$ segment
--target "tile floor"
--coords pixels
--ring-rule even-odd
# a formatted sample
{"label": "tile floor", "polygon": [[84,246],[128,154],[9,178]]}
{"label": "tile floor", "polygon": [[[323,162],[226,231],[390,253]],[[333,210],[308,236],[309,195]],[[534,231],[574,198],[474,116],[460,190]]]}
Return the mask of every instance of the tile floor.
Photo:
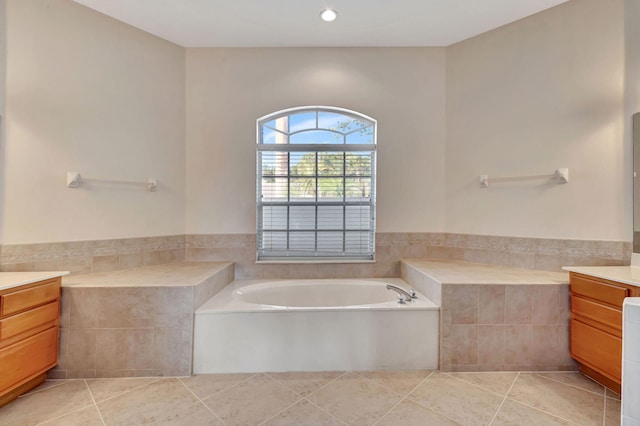
{"label": "tile floor", "polygon": [[444,373],[436,371],[380,372],[284,373],[207,375],[173,378],[88,379],[48,381],[24,396],[0,409],[0,425],[128,425],[151,424],[174,425],[386,425],[393,426],[436,425],[619,425],[620,411],[620,397],[577,373],[528,373],[520,372],[472,373]]}

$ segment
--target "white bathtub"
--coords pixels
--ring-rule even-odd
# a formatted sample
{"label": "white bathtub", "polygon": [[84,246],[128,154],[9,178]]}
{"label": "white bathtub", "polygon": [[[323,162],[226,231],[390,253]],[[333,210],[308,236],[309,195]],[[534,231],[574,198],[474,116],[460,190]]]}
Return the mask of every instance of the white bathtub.
{"label": "white bathtub", "polygon": [[384,369],[436,369],[438,364],[439,307],[420,293],[418,298],[404,305],[397,303],[397,292],[385,289],[388,283],[408,290],[410,286],[400,279],[377,279],[317,280],[234,281],[195,312],[194,331],[194,374],[240,372],[281,371],[377,370]]}

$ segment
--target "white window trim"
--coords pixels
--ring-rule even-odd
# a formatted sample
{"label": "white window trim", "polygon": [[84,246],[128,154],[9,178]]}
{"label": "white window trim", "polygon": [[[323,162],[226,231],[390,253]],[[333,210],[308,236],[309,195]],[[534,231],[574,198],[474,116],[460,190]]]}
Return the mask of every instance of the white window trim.
{"label": "white window trim", "polygon": [[[256,123],[256,139],[257,143],[256,156],[256,209],[257,213],[256,224],[256,263],[348,263],[375,262],[376,184],[377,124],[376,120],[358,112],[342,108],[323,106],[305,106],[281,110],[259,118]],[[287,249],[270,253],[261,246],[265,232],[275,232],[263,229],[262,220],[262,208],[274,204],[273,202],[263,202],[261,198],[262,192],[262,169],[261,152],[291,152],[371,152],[370,187],[370,196],[368,201],[348,201],[344,192],[342,202],[330,202],[314,200],[301,202],[290,201],[275,203],[284,206],[288,209],[292,206],[309,205],[316,206],[339,205],[345,207],[350,206],[365,205],[370,207],[369,226],[356,232],[367,232],[369,236],[368,250],[353,252],[346,251],[343,243],[343,252],[324,253],[317,249],[318,234],[324,231],[316,226],[314,230],[315,234],[316,250],[305,255],[289,252],[289,237],[294,230],[290,230],[288,224],[286,230],[279,231],[287,233]],[[332,131],[344,136],[343,143],[334,144],[262,144],[262,127],[282,132],[265,124],[275,119],[306,112],[312,112],[316,114],[316,126],[285,133],[290,137],[301,132],[316,130]],[[338,113],[368,123],[373,131],[371,144],[346,144],[347,136],[362,129],[357,129],[347,132],[343,132],[319,127],[319,116],[321,112]],[[342,232],[345,239],[348,232],[353,230],[343,225],[338,232]],[[347,179],[346,168],[342,172],[343,179]],[[316,179],[319,171],[315,170]]]}

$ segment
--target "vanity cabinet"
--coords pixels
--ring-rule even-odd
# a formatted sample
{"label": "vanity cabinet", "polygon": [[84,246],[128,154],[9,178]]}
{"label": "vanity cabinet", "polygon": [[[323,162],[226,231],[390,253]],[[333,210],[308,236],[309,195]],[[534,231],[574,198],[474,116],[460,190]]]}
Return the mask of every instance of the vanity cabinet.
{"label": "vanity cabinet", "polygon": [[627,284],[582,274],[570,272],[570,281],[571,313],[570,320],[570,346],[571,356],[580,363],[580,369],[582,373],[593,378],[616,392],[620,393],[622,361],[622,307],[624,299],[631,296],[640,296],[640,288]]}
{"label": "vanity cabinet", "polygon": [[46,377],[46,372],[57,364],[58,356],[60,297],[61,278],[57,277],[6,289],[0,291],[0,407],[44,381]]}

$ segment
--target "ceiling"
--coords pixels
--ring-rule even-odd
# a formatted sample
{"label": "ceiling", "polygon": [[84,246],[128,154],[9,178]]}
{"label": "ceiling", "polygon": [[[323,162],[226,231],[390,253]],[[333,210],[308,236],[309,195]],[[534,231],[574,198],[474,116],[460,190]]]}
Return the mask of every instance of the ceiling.
{"label": "ceiling", "polygon": [[[221,47],[348,46],[447,46],[565,2],[566,0],[226,0],[73,0],[79,3],[162,38],[185,47]],[[338,10],[338,19],[331,23],[320,21],[319,14],[326,6]]]}

